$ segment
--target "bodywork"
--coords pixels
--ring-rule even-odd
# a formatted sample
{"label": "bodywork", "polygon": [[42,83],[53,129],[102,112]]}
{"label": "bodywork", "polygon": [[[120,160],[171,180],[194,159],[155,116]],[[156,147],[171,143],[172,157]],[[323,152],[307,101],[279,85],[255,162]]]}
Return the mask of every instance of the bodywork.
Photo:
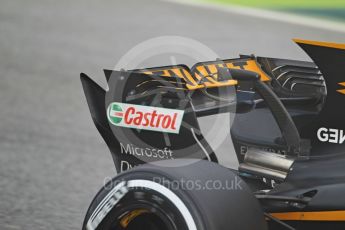
{"label": "bodywork", "polygon": [[[238,174],[249,184],[260,201],[264,210],[272,216],[299,229],[343,229],[345,225],[345,153],[344,137],[345,119],[345,45],[296,39],[295,41],[314,61],[310,62],[244,55],[238,58],[197,63],[191,68],[185,65],[178,65],[132,70],[104,70],[110,90],[106,91],[84,74],[80,75],[93,121],[111,151],[117,171],[123,171],[141,164],[158,160],[182,158],[195,158],[218,162],[217,154],[210,146],[200,130],[198,118],[221,113],[236,113],[230,132],[239,163]],[[135,105],[183,111],[183,115],[178,133],[144,129],[129,128],[108,123],[110,106],[113,102]],[[278,229],[282,226],[272,222],[272,229]],[[122,110],[118,116],[123,116]]]}

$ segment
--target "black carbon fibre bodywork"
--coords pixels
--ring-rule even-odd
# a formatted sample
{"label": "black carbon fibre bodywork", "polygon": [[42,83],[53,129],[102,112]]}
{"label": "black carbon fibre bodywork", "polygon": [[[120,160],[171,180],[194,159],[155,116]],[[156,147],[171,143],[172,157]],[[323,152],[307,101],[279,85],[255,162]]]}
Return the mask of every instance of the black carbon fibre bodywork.
{"label": "black carbon fibre bodywork", "polygon": [[[117,171],[120,172],[145,163],[160,160],[182,158],[193,158],[218,162],[217,153],[210,146],[200,130],[199,122],[197,118],[222,113],[236,113],[230,132],[240,166],[236,173],[244,179],[260,201],[264,211],[278,217],[282,214],[287,215],[281,219],[296,229],[345,229],[345,163],[345,63],[345,49],[332,44],[299,41],[298,43],[315,62],[308,62],[264,57],[242,56],[240,58],[198,63],[190,69],[186,65],[171,66],[125,71],[105,70],[109,91],[104,90],[83,73],[81,79],[93,121],[111,151]],[[180,133],[175,134],[115,126],[108,123],[107,109],[112,102],[124,103],[179,110],[184,112]],[[253,166],[245,160],[252,149],[279,156],[293,162],[283,178],[274,178],[276,168],[263,168],[274,171],[272,174],[261,173],[261,164],[256,173],[240,165]],[[169,158],[152,158],[152,151],[170,150]],[[260,71],[245,68],[248,62],[256,63]],[[270,221],[271,229],[285,229],[282,225],[274,222]],[[151,156],[139,156],[134,154],[138,151],[151,151]],[[328,212],[344,212],[337,217],[329,218]],[[205,67],[208,76],[200,70],[200,66]],[[270,80],[263,80],[262,73],[268,76]],[[288,213],[299,213],[295,219]],[[228,62],[235,68],[229,67]]]}

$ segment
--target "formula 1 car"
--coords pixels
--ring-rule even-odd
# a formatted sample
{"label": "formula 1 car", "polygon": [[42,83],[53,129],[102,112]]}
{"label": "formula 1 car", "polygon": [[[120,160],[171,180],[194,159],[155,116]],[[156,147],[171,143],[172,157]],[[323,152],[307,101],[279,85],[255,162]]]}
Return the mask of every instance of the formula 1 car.
{"label": "formula 1 car", "polygon": [[[105,70],[109,90],[105,91],[82,72],[81,80],[93,121],[111,151],[118,175],[101,189],[92,202],[86,215],[83,228],[89,230],[101,229],[136,230],[214,230],[237,229],[241,230],[292,229],[345,229],[345,45],[332,43],[301,40],[294,40],[314,61],[310,62],[242,55],[238,58],[197,63],[191,68],[185,65],[178,65],[144,69],[124,70]],[[201,132],[198,118],[227,113],[235,114],[230,133],[239,164],[238,169],[234,170],[218,163],[219,157]]]}

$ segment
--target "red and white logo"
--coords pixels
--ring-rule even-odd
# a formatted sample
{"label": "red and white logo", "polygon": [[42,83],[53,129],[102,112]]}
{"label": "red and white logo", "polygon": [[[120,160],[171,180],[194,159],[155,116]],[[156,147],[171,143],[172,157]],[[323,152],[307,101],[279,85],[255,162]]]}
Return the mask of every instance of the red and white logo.
{"label": "red and white logo", "polygon": [[108,120],[112,125],[119,126],[129,128],[141,129],[161,132],[174,133],[179,133],[180,128],[184,114],[184,110],[179,110],[156,107],[121,103],[114,102],[109,105],[107,110],[107,114]]}

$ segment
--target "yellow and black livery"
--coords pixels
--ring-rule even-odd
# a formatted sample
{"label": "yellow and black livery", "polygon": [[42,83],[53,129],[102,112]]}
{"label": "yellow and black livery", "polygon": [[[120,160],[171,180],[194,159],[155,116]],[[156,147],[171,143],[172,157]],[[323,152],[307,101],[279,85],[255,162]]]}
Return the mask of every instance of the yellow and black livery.
{"label": "yellow and black livery", "polygon": [[[311,62],[246,55],[233,59],[217,60],[197,63],[190,68],[185,65],[179,65],[120,71],[105,70],[109,91],[104,90],[84,74],[80,75],[92,117],[96,126],[110,149],[118,173],[153,160],[142,159],[129,154],[120,153],[125,145],[133,147],[161,149],[168,148],[175,153],[174,158],[196,158],[218,163],[217,153],[210,146],[201,131],[197,118],[222,113],[232,113],[236,115],[230,130],[232,139],[239,163],[239,169],[233,171],[247,183],[264,210],[269,229],[345,229],[345,133],[345,45],[296,39],[295,42],[312,58]],[[185,110],[179,134],[172,134],[115,127],[108,124],[106,112],[107,106],[114,101],[124,103],[143,105],[172,109]],[[127,162],[127,167],[123,167],[122,162]]]}

